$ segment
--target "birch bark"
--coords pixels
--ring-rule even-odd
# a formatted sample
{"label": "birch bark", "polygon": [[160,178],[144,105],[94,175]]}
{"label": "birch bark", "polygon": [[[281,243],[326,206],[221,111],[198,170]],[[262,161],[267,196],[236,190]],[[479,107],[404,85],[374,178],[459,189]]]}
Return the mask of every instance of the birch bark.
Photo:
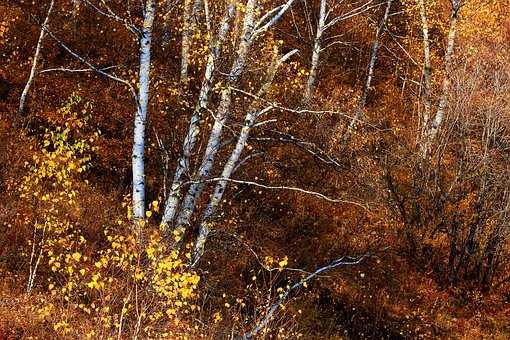
{"label": "birch bark", "polygon": [[[323,47],[324,35],[326,31],[342,21],[352,18],[380,5],[379,3],[372,5],[375,0],[367,0],[357,7],[341,15],[339,15],[330,20],[327,19],[331,15],[333,8],[328,8],[327,0],[321,0],[320,2],[319,17],[317,23],[317,28],[313,42],[313,47],[310,70],[302,102],[306,106],[313,96],[318,79],[318,72],[321,52],[334,45],[339,42],[330,43]],[[310,31],[312,31],[308,10],[306,10],[308,22],[310,27]],[[335,7],[335,2],[329,7]]]}
{"label": "birch bark", "polygon": [[425,130],[429,123],[431,108],[431,71],[432,71],[430,59],[430,44],[429,39],[428,20],[425,0],[418,0],[418,5],[419,5],[423,39],[423,72],[424,84],[423,95],[424,111],[422,125],[422,131],[426,131]]}
{"label": "birch bark", "polygon": [[169,224],[173,221],[178,205],[184,180],[183,176],[189,168],[189,164],[192,152],[196,143],[198,135],[200,131],[200,122],[203,113],[208,106],[209,96],[213,81],[217,61],[221,53],[221,49],[225,39],[230,29],[230,23],[235,13],[235,4],[228,4],[227,10],[222,20],[216,39],[212,41],[205,72],[198,100],[191,118],[187,134],[184,141],[182,149],[182,153],[178,161],[170,191],[167,196],[164,213],[161,225],[162,229],[166,234],[169,230]]}
{"label": "birch bark", "polygon": [[42,45],[45,35],[45,29],[48,24],[50,16],[54,6],[54,0],[51,0],[47,13],[42,26],[40,32],[30,72],[29,77],[21,95],[19,105],[13,125],[14,128],[16,128],[17,123],[21,116],[24,110],[27,96],[29,92],[31,86],[34,80],[40,53]]}
{"label": "birch bark", "polygon": [[461,5],[461,0],[452,0],[452,11],[447,42],[447,49],[445,55],[445,73],[443,78],[441,95],[439,101],[438,108],[434,118],[430,123],[430,127],[427,128],[425,135],[425,139],[422,143],[421,148],[421,152],[422,158],[426,158],[429,154],[432,143],[436,137],[444,119],[445,113],[448,106],[448,98],[450,89],[453,54],[454,52],[456,32],[459,12]]}
{"label": "birch bark", "polygon": [[316,34],[314,41],[314,45],[312,54],[311,65],[308,78],[304,96],[302,101],[306,104],[309,103],[314,91],[317,80],[317,73],[321,50],[322,35],[323,35],[326,18],[326,10],[327,4],[326,0],[321,0],[320,6],[320,10]]}
{"label": "birch bark", "polygon": [[[202,162],[196,176],[197,179],[201,180],[208,177],[214,163],[215,157],[220,145],[223,127],[230,113],[232,98],[232,91],[231,87],[236,85],[244,69],[248,52],[253,41],[254,23],[256,0],[248,0],[244,19],[242,35],[237,55],[228,77],[226,87],[222,92],[221,100],[215,120],[207,145]],[[195,209],[196,202],[204,187],[204,183],[193,183],[190,187],[183,201],[181,209],[177,217],[176,226],[178,228],[189,225],[190,219]]]}
{"label": "birch bark", "polygon": [[[77,21],[76,20],[80,6],[80,0],[72,0],[73,6],[72,14],[73,20]],[[75,23],[76,25],[76,22]]]}
{"label": "birch bark", "polygon": [[[214,216],[221,201],[227,185],[227,180],[217,182],[213,192],[210,197],[209,202],[204,212],[199,228],[198,236],[194,246],[191,266],[194,267],[203,255],[206,241],[209,234],[209,227],[210,219]],[[262,110],[257,110],[254,102],[250,107],[245,117],[243,127],[238,138],[236,145],[222,171],[221,178],[229,179],[239,163],[240,157],[246,145],[250,132],[259,116],[269,111],[273,107],[269,106]],[[297,52],[297,50],[293,50],[281,58],[275,60],[270,67],[266,80],[261,87],[256,96],[260,98],[270,89],[279,66]]]}
{"label": "birch bark", "polygon": [[192,0],[185,0],[184,6],[183,25],[183,31],[181,49],[181,60],[180,77],[181,83],[185,86],[187,86],[189,81],[188,76],[189,60],[189,56],[190,50],[192,43],[192,38],[197,26],[195,16],[200,11],[201,0],[194,0],[194,3],[192,5]]}
{"label": "birch bark", "polygon": [[165,7],[164,11],[165,11],[163,19],[162,40],[162,46],[167,46],[170,42],[171,33],[170,30],[170,16],[174,6],[174,0],[166,0],[165,3]]}
{"label": "birch bark", "polygon": [[156,4],[155,0],[147,0],[145,8],[144,18],[140,41],[139,90],[137,106],[137,110],[134,121],[134,137],[132,154],[133,198],[133,216],[134,220],[140,220],[144,218],[145,212],[145,168],[144,159],[145,137],[145,132],[148,108],[150,75],[151,57],[152,31],[156,8]]}
{"label": "birch bark", "polygon": [[[219,181],[215,187],[208,204],[204,212],[199,228],[197,239],[194,245],[191,267],[195,266],[203,255],[206,241],[208,237],[210,230],[209,226],[211,217],[215,214],[220,203],[227,185],[227,181]],[[244,124],[235,147],[230,156],[222,171],[221,178],[230,178],[231,175],[243,151],[248,139],[251,130],[257,118],[264,111],[257,112],[249,111],[246,116]]]}

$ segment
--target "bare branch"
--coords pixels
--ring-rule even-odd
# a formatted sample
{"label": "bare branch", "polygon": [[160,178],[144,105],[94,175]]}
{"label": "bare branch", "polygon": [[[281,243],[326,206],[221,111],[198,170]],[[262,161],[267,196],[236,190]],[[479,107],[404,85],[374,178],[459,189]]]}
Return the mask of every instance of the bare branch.
{"label": "bare branch", "polygon": [[261,156],[265,154],[264,152],[256,152],[258,153],[254,153],[247,156],[238,162],[238,163],[233,170],[232,173],[235,173],[240,167],[251,159],[256,157]]}
{"label": "bare branch", "polygon": [[[72,69],[61,67],[59,68],[52,68],[39,71],[39,75],[40,74],[51,72],[60,72],[79,73],[92,72],[96,72],[95,70],[91,68],[81,69]],[[101,68],[98,70],[104,71],[115,68],[118,68],[122,66],[120,65],[115,65],[117,66],[112,66]]]}
{"label": "bare branch", "polygon": [[44,30],[63,48],[70,54],[81,62],[86,65],[95,72],[108,78],[123,84],[127,86],[130,90],[136,103],[138,103],[138,96],[134,87],[127,81],[109,73],[108,73],[97,67],[88,61],[72,50],[63,42],[52,32],[47,29],[47,27],[43,27]]}
{"label": "bare branch", "polygon": [[251,253],[258,263],[265,271],[270,272],[280,271],[297,272],[305,274],[311,274],[313,273],[299,268],[283,267],[285,268],[279,267],[269,267],[262,261],[260,257],[254,249],[245,241],[237,234],[218,229],[211,231],[210,235],[219,234],[223,234],[231,237],[246,248],[250,254]]}
{"label": "bare branch", "polygon": [[343,266],[351,266],[360,264],[366,259],[374,255],[371,253],[367,253],[359,256],[344,256],[333,261],[327,265],[319,268],[301,280],[295,283],[279,296],[278,300],[274,303],[268,309],[265,315],[256,325],[252,330],[242,335],[241,339],[252,339],[265,328],[266,328],[268,324],[273,318],[275,313],[289,297],[292,292],[302,287],[321,273]]}
{"label": "bare branch", "polygon": [[340,161],[333,157],[313,143],[302,140],[292,135],[278,131],[272,130],[268,130],[266,131],[276,136],[272,137],[253,138],[259,140],[275,140],[284,143],[290,143],[298,147],[302,150],[308,153],[318,160],[326,164],[330,165],[339,170],[345,169],[345,165],[342,165]]}
{"label": "bare branch", "polygon": [[327,30],[341,21],[343,21],[359,15],[370,10],[371,9],[381,6],[384,2],[382,1],[370,6],[369,5],[375,1],[373,0],[369,0],[364,4],[359,7],[356,8],[335,18],[329,22],[324,26],[324,30]]}
{"label": "bare branch", "polygon": [[272,190],[281,190],[298,192],[314,196],[316,197],[332,203],[337,203],[350,204],[355,205],[369,211],[369,206],[358,202],[342,199],[337,199],[329,197],[319,192],[314,191],[301,188],[297,187],[287,186],[272,186],[246,180],[240,180],[229,178],[219,177],[214,178],[206,179],[200,181],[193,181],[195,180],[188,181],[182,184],[196,184],[212,182],[225,181],[233,183],[240,184],[249,185],[265,189]]}
{"label": "bare branch", "polygon": [[260,27],[258,26],[262,23],[258,23],[255,27],[256,28],[253,34],[253,38],[265,32],[266,31],[278,21],[281,17],[290,7],[293,4],[294,0],[288,0],[285,4],[278,7],[279,11],[264,25]]}
{"label": "bare branch", "polygon": [[230,87],[230,89],[234,91],[261,101],[265,103],[270,105],[271,108],[292,113],[299,114],[309,114],[320,115],[329,114],[338,115],[348,119],[356,121],[361,124],[364,124],[379,131],[383,131],[383,130],[374,125],[367,122],[363,120],[347,114],[343,112],[331,110],[320,110],[318,111],[306,109],[293,109],[286,107],[274,102],[272,102],[254,94],[235,87]]}
{"label": "bare branch", "polygon": [[114,20],[120,23],[126,27],[130,32],[136,34],[134,35],[140,36],[141,33],[139,29],[131,23],[128,20],[121,17],[115,13],[107,6],[106,5],[104,1],[102,1],[103,5],[106,7],[106,11],[103,10],[89,1],[90,0],[82,0],[97,12],[102,15],[106,17]]}

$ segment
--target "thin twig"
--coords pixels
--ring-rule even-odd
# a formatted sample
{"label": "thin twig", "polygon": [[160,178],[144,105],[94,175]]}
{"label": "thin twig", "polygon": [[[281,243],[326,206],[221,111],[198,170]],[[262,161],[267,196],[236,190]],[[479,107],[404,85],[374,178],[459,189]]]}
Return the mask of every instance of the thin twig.
{"label": "thin twig", "polygon": [[298,192],[314,196],[329,202],[334,203],[342,203],[355,205],[360,207],[366,210],[370,210],[368,206],[358,202],[342,199],[337,199],[329,197],[319,192],[303,189],[303,188],[287,186],[272,186],[259,183],[251,181],[220,177],[205,179],[201,181],[197,181],[193,180],[183,183],[183,185],[192,184],[196,184],[212,182],[225,181],[234,183],[239,184],[249,185],[266,189],[271,190],[282,190]]}
{"label": "thin twig", "polygon": [[102,75],[108,78],[128,86],[132,94],[135,101],[138,106],[138,96],[134,87],[127,81],[123,79],[111,74],[104,71],[94,65],[72,50],[63,42],[52,32],[43,26],[43,30],[44,30],[63,48],[70,54],[81,62],[88,66],[90,68],[97,73]]}
{"label": "thin twig", "polygon": [[[112,19],[120,23],[126,27],[130,32],[138,36],[140,36],[141,33],[139,29],[134,25],[132,23],[116,14],[107,6],[103,0],[102,4],[106,6],[107,12],[104,11],[92,3],[88,0],[83,0],[83,1],[95,10],[95,11],[104,16]],[[130,14],[129,12],[129,16],[130,18]]]}
{"label": "thin twig", "polygon": [[[52,68],[39,71],[39,75],[40,74],[51,72],[61,72],[78,73],[91,72],[95,72],[97,71],[91,68],[79,69],[72,69],[61,67],[57,68]],[[98,70],[104,71],[115,68],[121,67],[121,65],[115,65],[117,66],[112,66],[101,68]]]}
{"label": "thin twig", "polygon": [[285,107],[279,104],[268,100],[256,95],[256,94],[237,88],[231,87],[232,90],[247,96],[261,101],[269,105],[271,108],[298,114],[336,114],[350,119],[354,118],[342,112],[330,110],[324,110],[318,111],[303,109],[298,110]]}

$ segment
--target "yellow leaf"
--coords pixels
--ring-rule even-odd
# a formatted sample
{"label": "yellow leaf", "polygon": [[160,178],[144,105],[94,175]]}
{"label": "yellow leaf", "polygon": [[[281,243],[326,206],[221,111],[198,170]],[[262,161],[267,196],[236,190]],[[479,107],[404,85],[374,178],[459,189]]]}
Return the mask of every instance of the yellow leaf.
{"label": "yellow leaf", "polygon": [[81,254],[76,252],[72,254],[72,258],[76,261],[80,261],[81,257]]}

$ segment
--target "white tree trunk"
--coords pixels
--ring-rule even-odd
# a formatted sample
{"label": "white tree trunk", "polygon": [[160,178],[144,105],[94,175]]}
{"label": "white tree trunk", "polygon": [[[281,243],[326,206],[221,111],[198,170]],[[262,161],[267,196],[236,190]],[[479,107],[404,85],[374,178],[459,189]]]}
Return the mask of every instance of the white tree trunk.
{"label": "white tree trunk", "polygon": [[35,76],[38,61],[41,49],[45,34],[45,29],[48,24],[50,16],[54,6],[54,0],[51,0],[46,16],[41,29],[32,63],[31,71],[30,72],[29,77],[21,95],[18,110],[14,122],[14,127],[16,127],[17,123],[23,112],[25,107],[26,99]]}
{"label": "white tree trunk", "polygon": [[448,106],[448,99],[451,80],[450,77],[451,76],[452,62],[455,44],[456,31],[460,6],[460,0],[452,0],[453,5],[447,43],[447,49],[445,55],[445,72],[442,84],[442,90],[436,114],[430,125],[426,131],[421,147],[421,154],[423,158],[427,157],[430,151],[431,146],[442,124],[446,110]]}
{"label": "white tree trunk", "polygon": [[228,4],[227,10],[222,20],[219,31],[215,40],[211,42],[210,51],[206,67],[204,78],[197,103],[191,118],[187,134],[184,141],[181,155],[178,161],[170,191],[167,196],[164,213],[162,220],[161,227],[166,234],[169,229],[169,224],[173,221],[178,205],[182,187],[184,181],[183,177],[184,173],[188,171],[190,159],[200,130],[200,121],[203,113],[207,107],[217,61],[220,55],[222,46],[230,28],[230,22],[235,12],[235,4]]}
{"label": "white tree trunk", "polygon": [[317,75],[319,62],[320,58],[322,37],[324,30],[325,23],[326,17],[327,4],[326,0],[321,0],[320,6],[320,10],[317,28],[312,55],[311,65],[303,99],[303,103],[308,104],[313,94],[317,80]]}
{"label": "white tree trunk", "polygon": [[146,0],[143,25],[140,42],[139,90],[137,108],[134,121],[134,140],[132,154],[133,198],[133,219],[138,220],[143,219],[145,215],[145,173],[144,160],[145,132],[148,106],[151,58],[152,30],[155,15],[156,5],[155,0]]}
{"label": "white tree trunk", "polygon": [[[228,77],[226,87],[222,92],[221,101],[216,115],[215,120],[208,142],[201,165],[195,177],[199,181],[209,177],[211,169],[214,163],[215,157],[220,145],[223,128],[229,116],[232,99],[232,86],[236,85],[244,69],[247,56],[253,40],[255,7],[257,0],[248,0],[245,15],[243,26],[243,31],[237,55]],[[190,187],[183,201],[181,209],[177,217],[176,226],[178,228],[189,225],[190,219],[195,209],[196,202],[204,187],[204,183],[193,183]]]}
{"label": "white tree trunk", "polygon": [[[224,180],[217,183],[204,212],[199,228],[199,232],[194,246],[191,267],[195,266],[203,255],[206,241],[209,234],[209,227],[210,219],[214,216],[221,201],[228,182]],[[256,110],[254,101],[250,107],[245,117],[244,123],[237,141],[236,145],[222,171],[221,178],[229,179],[237,166],[241,155],[246,145],[250,132],[259,116],[270,110],[273,107],[268,107],[262,110]],[[256,96],[260,98],[270,89],[279,66],[297,52],[297,50],[293,50],[281,58],[276,60],[271,66],[267,75],[267,78],[259,90]]]}
{"label": "white tree trunk", "polygon": [[[210,229],[209,227],[210,219],[215,213],[221,201],[228,182],[226,181],[219,181],[215,187],[208,204],[204,212],[199,228],[199,232],[194,247],[191,267],[195,266],[203,255],[206,241],[208,237]],[[242,128],[236,145],[224,167],[220,178],[230,178],[230,177],[236,166],[248,139],[250,131],[260,113],[250,111],[246,116],[243,128]]]}

